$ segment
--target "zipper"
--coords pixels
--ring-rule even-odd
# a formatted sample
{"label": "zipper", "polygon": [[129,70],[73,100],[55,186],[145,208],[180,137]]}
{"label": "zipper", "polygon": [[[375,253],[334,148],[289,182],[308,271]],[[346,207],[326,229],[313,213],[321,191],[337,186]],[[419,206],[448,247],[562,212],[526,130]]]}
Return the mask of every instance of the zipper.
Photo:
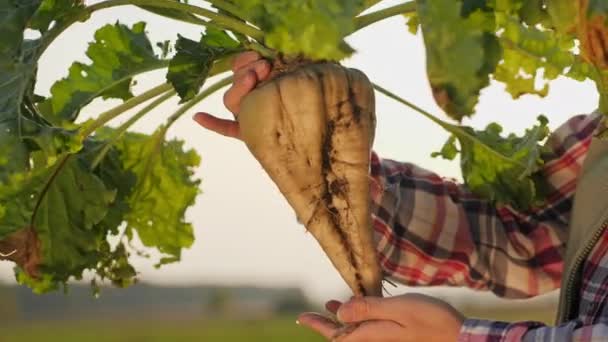
{"label": "zipper", "polygon": [[577,277],[579,272],[571,272],[575,270],[578,270],[582,263],[585,261],[597,242],[608,227],[608,220],[606,220],[587,243],[585,247],[582,252],[576,258],[568,278],[566,284],[564,299],[564,307],[559,319],[563,321],[570,314],[574,293],[573,284]]}

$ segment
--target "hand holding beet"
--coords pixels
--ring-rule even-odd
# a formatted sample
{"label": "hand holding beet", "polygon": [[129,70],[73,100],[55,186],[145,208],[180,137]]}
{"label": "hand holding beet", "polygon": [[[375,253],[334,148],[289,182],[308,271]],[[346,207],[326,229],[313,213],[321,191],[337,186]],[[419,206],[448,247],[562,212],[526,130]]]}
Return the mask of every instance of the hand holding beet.
{"label": "hand holding beet", "polygon": [[[256,52],[251,51],[243,53],[236,57],[231,68],[234,74],[234,81],[232,87],[224,94],[224,103],[227,109],[231,111],[236,118],[239,112],[242,99],[251,91],[255,88],[258,83],[267,79],[271,70],[269,62],[264,59]],[[240,138],[238,121],[221,119],[207,113],[197,113],[194,118],[195,121],[205,128],[222,135],[234,138]]]}
{"label": "hand holding beet", "polygon": [[329,340],[343,342],[368,342],[385,341],[412,342],[416,341],[435,342],[444,342],[457,341],[464,319],[461,313],[445,302],[428,296],[417,294],[407,294],[388,298],[379,298],[373,297],[355,298],[343,304],[335,300],[329,301],[326,305],[327,310],[334,314],[342,325],[317,313],[303,313],[298,319],[298,323],[303,325],[315,331]]}
{"label": "hand holding beet", "polygon": [[[277,66],[270,77],[270,65],[257,54],[249,52],[239,55],[233,65],[235,82],[224,96],[225,105],[236,117],[237,121],[219,119],[208,114],[197,114],[195,120],[204,127],[221,134],[242,139],[255,157],[273,180],[297,214],[298,219],[316,239],[355,295],[367,295],[382,296],[381,283],[382,275],[376,255],[371,224],[369,181],[369,159],[375,133],[375,100],[372,85],[365,75],[357,70],[343,67],[336,63],[295,60],[276,60]],[[268,81],[256,87],[259,81]]]}

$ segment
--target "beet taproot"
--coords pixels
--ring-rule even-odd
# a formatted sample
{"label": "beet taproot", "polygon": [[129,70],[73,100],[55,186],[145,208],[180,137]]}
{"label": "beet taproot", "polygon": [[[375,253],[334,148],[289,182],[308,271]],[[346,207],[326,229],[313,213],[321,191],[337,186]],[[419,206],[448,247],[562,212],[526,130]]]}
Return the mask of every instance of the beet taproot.
{"label": "beet taproot", "polygon": [[260,85],[244,98],[238,118],[242,138],[252,153],[261,164],[295,211],[298,219],[315,238],[355,295],[368,295],[381,296],[381,284],[382,276],[374,246],[370,209],[369,160],[375,132],[375,103],[373,87],[368,79],[362,72],[332,63],[313,63],[277,75],[271,80]]}

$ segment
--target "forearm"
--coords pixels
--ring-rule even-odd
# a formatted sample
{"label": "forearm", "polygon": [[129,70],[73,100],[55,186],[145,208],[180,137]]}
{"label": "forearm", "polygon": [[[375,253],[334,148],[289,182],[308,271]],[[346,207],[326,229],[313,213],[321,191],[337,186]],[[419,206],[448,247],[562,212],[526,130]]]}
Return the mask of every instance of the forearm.
{"label": "forearm", "polygon": [[433,173],[408,163],[400,163],[372,156],[371,171],[374,208],[374,225],[380,259],[386,273],[401,282],[411,285],[449,285],[491,290],[499,296],[510,297],[529,297],[552,290],[559,286],[563,264],[562,260],[572,202],[579,170],[586,155],[588,144],[598,121],[599,115],[577,116],[557,129],[549,139],[543,157],[545,165],[538,175],[545,179],[549,195],[543,204],[521,213],[508,206],[497,206],[473,195],[463,185],[444,179]]}
{"label": "forearm", "polygon": [[501,297],[528,297],[549,291],[559,286],[562,263],[561,257],[567,224],[558,222],[539,222],[532,217],[517,214],[508,209],[498,209],[467,192],[462,186],[410,164],[382,161],[372,173],[378,177],[374,184],[382,187],[381,196],[373,196],[376,202],[374,222],[380,260],[385,272],[399,281],[409,285],[435,285],[464,286],[476,289],[491,290]]}

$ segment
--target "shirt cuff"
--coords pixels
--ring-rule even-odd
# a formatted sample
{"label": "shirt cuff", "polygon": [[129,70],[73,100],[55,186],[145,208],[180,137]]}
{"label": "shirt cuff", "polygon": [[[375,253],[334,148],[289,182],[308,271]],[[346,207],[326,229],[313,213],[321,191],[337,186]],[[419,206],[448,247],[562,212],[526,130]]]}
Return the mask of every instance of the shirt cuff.
{"label": "shirt cuff", "polygon": [[541,324],[537,322],[519,322],[515,323],[494,321],[475,319],[467,319],[463,323],[458,340],[458,342],[517,342],[522,341],[523,336],[531,329]]}

